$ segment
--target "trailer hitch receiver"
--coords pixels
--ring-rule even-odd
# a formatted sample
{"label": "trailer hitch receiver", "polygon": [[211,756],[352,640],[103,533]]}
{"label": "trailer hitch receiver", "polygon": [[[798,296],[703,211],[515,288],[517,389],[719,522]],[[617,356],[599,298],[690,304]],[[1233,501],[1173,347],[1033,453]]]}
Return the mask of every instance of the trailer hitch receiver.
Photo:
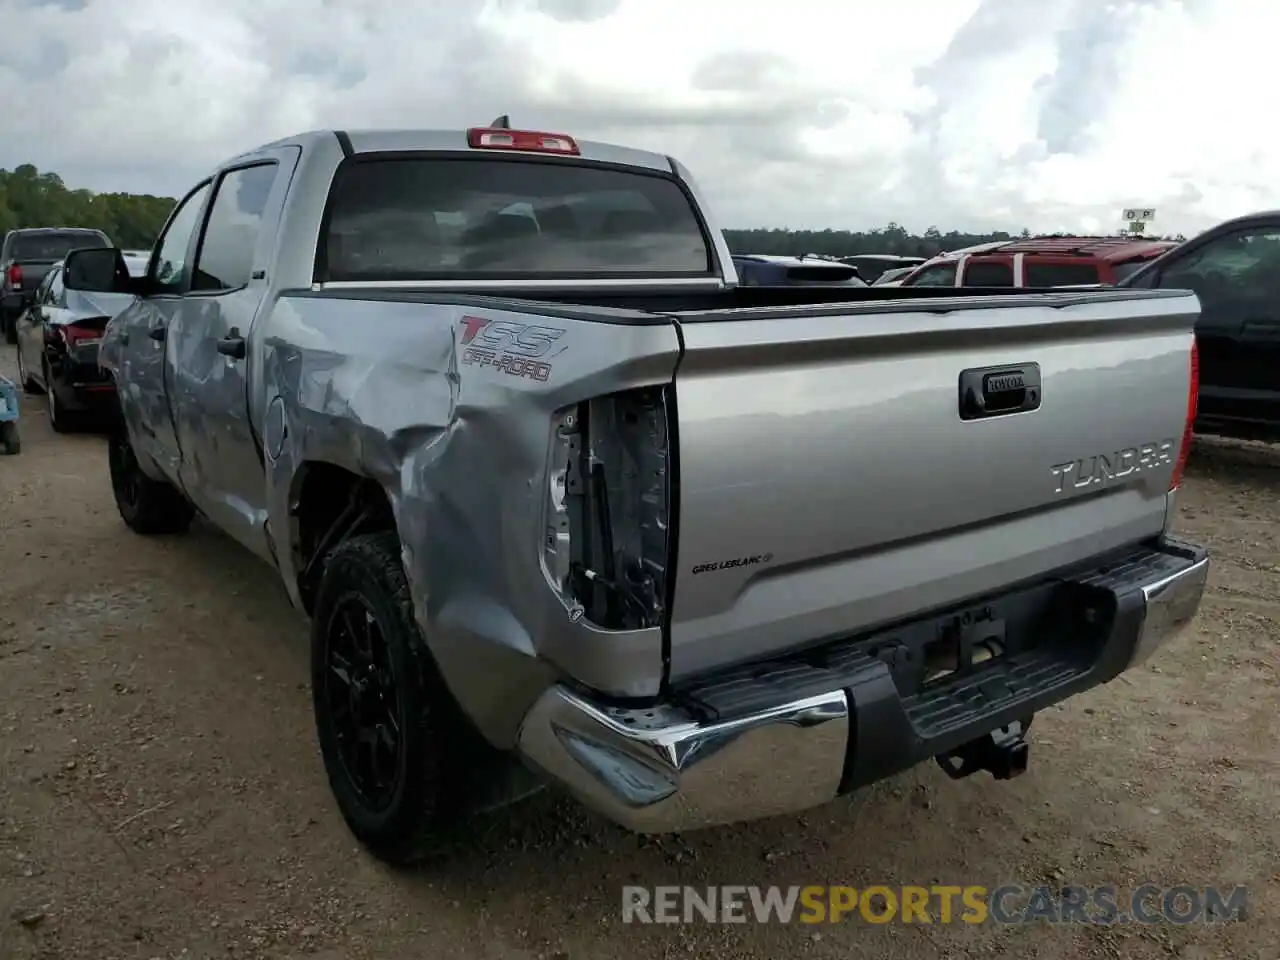
{"label": "trailer hitch receiver", "polygon": [[1027,768],[1029,756],[1029,745],[1025,737],[1027,723],[1016,721],[967,743],[954,750],[936,757],[938,764],[952,780],[962,779],[985,769],[997,780],[1007,780],[1024,773]]}

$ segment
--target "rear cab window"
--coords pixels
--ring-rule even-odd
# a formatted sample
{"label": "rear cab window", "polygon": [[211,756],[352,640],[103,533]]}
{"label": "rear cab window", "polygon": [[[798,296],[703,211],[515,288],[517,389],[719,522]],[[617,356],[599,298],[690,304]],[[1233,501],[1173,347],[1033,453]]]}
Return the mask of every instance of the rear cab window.
{"label": "rear cab window", "polygon": [[17,234],[12,239],[9,256],[12,260],[21,262],[52,261],[60,260],[73,250],[83,248],[107,247],[111,245],[106,236],[96,231],[49,231],[33,234]]}
{"label": "rear cab window", "polygon": [[323,225],[316,279],[321,282],[517,279],[631,279],[717,276],[712,248],[688,194],[674,178],[645,170],[562,160],[375,154],[346,161],[335,178]]}

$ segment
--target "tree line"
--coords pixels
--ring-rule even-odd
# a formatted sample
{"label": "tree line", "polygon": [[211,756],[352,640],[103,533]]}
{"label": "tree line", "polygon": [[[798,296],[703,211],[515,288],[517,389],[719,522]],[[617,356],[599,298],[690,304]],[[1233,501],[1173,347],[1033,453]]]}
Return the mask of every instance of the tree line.
{"label": "tree line", "polygon": [[89,190],[68,188],[57,173],[40,171],[33,165],[23,164],[11,171],[0,168],[0,238],[9,230],[30,227],[81,227],[101,230],[121,249],[147,248],[151,246],[176,202],[173,198],[124,193],[95,193]]}
{"label": "tree line", "polygon": [[[103,231],[118,246],[126,249],[151,247],[175,203],[174,198],[124,193],[99,193],[67,187],[57,173],[39,171],[34,165],[23,164],[10,171],[0,168],[0,235],[17,228],[55,226],[96,228]],[[723,231],[730,248],[735,253],[790,255],[818,254],[838,256],[873,253],[928,257],[939,253],[986,242],[1032,236],[1030,231],[981,233],[951,230],[945,233],[932,226],[919,236],[894,222],[885,227],[867,231],[831,230],[794,230],[783,228],[731,229]],[[1170,239],[1185,240],[1181,235]]]}

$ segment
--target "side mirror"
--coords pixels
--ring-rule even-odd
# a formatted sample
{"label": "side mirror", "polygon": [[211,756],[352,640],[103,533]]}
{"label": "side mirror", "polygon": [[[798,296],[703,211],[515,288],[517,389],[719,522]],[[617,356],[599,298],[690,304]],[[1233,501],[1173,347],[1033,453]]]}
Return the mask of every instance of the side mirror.
{"label": "side mirror", "polygon": [[134,293],[135,289],[122,254],[116,248],[86,248],[74,250],[67,254],[63,274],[63,282],[66,289],[88,292],[111,293]]}

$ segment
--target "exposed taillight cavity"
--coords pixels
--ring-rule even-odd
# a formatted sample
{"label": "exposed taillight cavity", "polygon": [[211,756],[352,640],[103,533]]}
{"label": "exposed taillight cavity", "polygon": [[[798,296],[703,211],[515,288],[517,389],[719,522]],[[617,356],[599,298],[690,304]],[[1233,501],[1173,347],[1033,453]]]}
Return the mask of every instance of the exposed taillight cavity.
{"label": "exposed taillight cavity", "polygon": [[1182,440],[1169,488],[1170,492],[1177,490],[1180,486],[1189,456],[1194,434],[1194,427],[1198,406],[1199,365],[1198,358],[1198,344],[1193,337],[1190,355],[1190,379],[1187,411]]}
{"label": "exposed taillight cavity", "polygon": [[50,328],[50,338],[56,343],[60,343],[68,349],[93,346],[100,343],[107,322],[106,318],[99,318]]}
{"label": "exposed taillight cavity", "polygon": [[579,149],[575,140],[567,135],[534,131],[524,131],[501,128],[472,128],[467,131],[468,143],[471,148],[536,152],[566,155],[579,155]]}
{"label": "exposed taillight cavity", "polygon": [[571,620],[585,619],[600,628],[624,630],[661,626],[665,612],[671,491],[666,393],[663,388],[644,388],[594,399],[560,412],[552,442],[544,552],[547,571],[569,607]]}
{"label": "exposed taillight cavity", "polygon": [[23,271],[21,266],[15,263],[10,265],[7,272],[7,279],[9,284],[12,289],[21,289],[23,284]]}

